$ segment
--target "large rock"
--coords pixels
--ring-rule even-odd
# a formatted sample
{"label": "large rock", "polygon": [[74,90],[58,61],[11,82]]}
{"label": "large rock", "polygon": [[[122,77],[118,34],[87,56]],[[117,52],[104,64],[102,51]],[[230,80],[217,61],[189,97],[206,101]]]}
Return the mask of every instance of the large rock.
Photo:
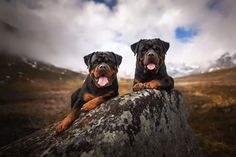
{"label": "large rock", "polygon": [[188,115],[181,95],[178,91],[174,90],[170,92],[149,89],[137,92],[136,92],[112,99],[100,105],[100,106],[86,114],[82,114],[71,127],[60,135],[55,134],[55,124],[50,126],[0,149],[0,156],[57,156],[73,156],[88,157],[92,156],[97,157],[154,157],[197,157],[202,156],[191,129],[187,122]]}

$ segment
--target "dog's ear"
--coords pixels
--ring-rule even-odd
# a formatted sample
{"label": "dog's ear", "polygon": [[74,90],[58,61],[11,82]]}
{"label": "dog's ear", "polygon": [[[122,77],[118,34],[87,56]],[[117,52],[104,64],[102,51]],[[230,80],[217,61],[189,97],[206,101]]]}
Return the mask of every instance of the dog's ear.
{"label": "dog's ear", "polygon": [[91,59],[94,54],[94,52],[85,56],[84,57],[84,61],[88,68],[89,69],[90,69],[91,63]]}
{"label": "dog's ear", "polygon": [[169,43],[159,39],[158,40],[161,44],[165,54],[166,54],[166,53],[168,50],[170,45],[169,44]]}
{"label": "dog's ear", "polygon": [[119,55],[114,53],[115,52],[111,52],[115,58],[115,63],[117,68],[118,68],[122,61],[122,56]]}
{"label": "dog's ear", "polygon": [[138,49],[140,41],[139,41],[135,43],[130,46],[132,51],[134,52],[134,56],[135,55],[138,53]]}
{"label": "dog's ear", "polygon": [[116,62],[118,68],[121,63],[122,61],[122,56],[121,56],[117,54],[115,54]]}

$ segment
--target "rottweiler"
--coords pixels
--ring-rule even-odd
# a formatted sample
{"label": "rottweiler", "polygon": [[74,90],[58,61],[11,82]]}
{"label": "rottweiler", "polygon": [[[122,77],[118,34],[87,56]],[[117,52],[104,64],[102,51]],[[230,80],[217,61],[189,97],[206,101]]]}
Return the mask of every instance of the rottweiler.
{"label": "rottweiler", "polygon": [[113,97],[118,96],[118,85],[117,76],[118,68],[122,61],[122,57],[119,55],[112,52],[105,52],[99,51],[101,52],[94,52],[88,55],[84,56],[84,61],[87,66],[89,70],[89,74],[86,79],[81,88],[74,92],[71,97],[71,106],[72,110],[56,128],[56,132],[59,133],[63,131],[69,127],[77,118],[81,112],[86,112],[94,108],[98,105]]}
{"label": "rottweiler", "polygon": [[131,50],[135,53],[133,54],[138,56],[136,58],[136,62],[135,77],[133,83],[133,91],[136,91],[148,88],[162,89],[166,90],[170,90],[175,87],[174,86],[174,82],[173,78],[168,75],[166,69],[165,61],[165,57],[166,53],[169,48],[169,43],[161,40],[159,38],[157,39],[142,39],[139,41],[131,45]]}

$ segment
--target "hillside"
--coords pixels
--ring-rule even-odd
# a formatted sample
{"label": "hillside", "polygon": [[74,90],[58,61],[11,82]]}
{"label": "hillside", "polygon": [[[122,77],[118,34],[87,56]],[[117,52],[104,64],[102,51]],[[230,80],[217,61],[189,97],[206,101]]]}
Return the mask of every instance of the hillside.
{"label": "hillside", "polygon": [[210,157],[219,157],[223,156],[232,157],[236,155],[236,138],[235,134],[236,130],[236,67],[233,68],[225,69],[207,73],[201,74],[178,78],[175,79],[175,87],[183,93],[185,103],[189,109],[190,113],[189,121],[205,154]]}
{"label": "hillside", "polygon": [[180,77],[175,79],[176,80],[178,84],[184,82],[195,83],[200,81],[202,82],[206,81],[207,82],[217,82],[221,81],[225,83],[232,83],[234,84],[236,80],[236,67],[234,67],[232,68],[224,69],[211,72],[200,74],[192,75],[184,77]]}
{"label": "hillside", "polygon": [[[79,87],[81,83],[84,79],[85,75],[65,69],[56,67],[52,65],[24,57],[17,56],[4,53],[0,53],[0,74],[1,72],[0,79],[0,103],[9,103],[8,97],[14,95],[19,96],[23,94],[25,98],[28,93],[30,98],[34,93],[41,92],[57,91],[66,90],[70,90],[74,88]],[[15,99],[18,97],[13,97],[10,99]]]}
{"label": "hillside", "polygon": [[198,101],[194,106],[195,108],[202,109],[219,108],[223,108],[234,107],[236,104],[236,67],[233,68],[225,69],[207,73],[178,78],[175,79],[175,84],[176,88],[180,89],[186,96],[187,100],[191,105],[195,100],[193,99],[197,99]]}
{"label": "hillside", "polygon": [[56,67],[50,64],[39,61],[25,57],[4,53],[0,53],[0,74],[1,72],[0,79],[0,83],[1,85],[11,83],[15,81],[27,81],[32,83],[36,81],[36,80],[47,81],[58,81],[63,80],[65,81],[73,79],[82,79],[82,80],[86,77],[82,74],[80,74],[76,72],[70,71],[71,70]]}

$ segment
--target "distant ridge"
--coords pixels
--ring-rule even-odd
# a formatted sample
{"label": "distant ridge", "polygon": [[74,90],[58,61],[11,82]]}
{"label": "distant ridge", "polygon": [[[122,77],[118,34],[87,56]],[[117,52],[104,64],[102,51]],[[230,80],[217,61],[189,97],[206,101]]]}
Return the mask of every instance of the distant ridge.
{"label": "distant ridge", "polygon": [[1,52],[0,55],[0,73],[1,71],[0,80],[0,84],[3,83],[16,79],[27,80],[32,79],[53,80],[64,80],[71,79],[75,78],[84,79],[85,75],[80,73],[69,70],[64,68],[60,68],[50,64],[23,56],[18,56],[13,54],[9,54],[5,52]]}

